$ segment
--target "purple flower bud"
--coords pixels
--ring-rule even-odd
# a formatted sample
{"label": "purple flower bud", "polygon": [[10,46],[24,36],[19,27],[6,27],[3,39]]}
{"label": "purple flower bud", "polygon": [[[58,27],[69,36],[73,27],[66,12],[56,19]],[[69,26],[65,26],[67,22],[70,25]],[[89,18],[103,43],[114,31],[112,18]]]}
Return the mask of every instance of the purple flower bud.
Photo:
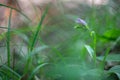
{"label": "purple flower bud", "polygon": [[83,19],[80,18],[77,18],[75,22],[79,24],[81,24],[87,26],[86,20],[85,22]]}

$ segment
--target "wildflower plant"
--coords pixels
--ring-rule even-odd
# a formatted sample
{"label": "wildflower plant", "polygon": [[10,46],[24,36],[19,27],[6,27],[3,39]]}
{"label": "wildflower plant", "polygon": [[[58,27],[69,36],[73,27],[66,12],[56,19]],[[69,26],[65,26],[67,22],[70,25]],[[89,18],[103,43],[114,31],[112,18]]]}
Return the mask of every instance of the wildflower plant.
{"label": "wildflower plant", "polygon": [[94,60],[96,64],[96,35],[95,31],[91,30],[86,21],[80,18],[78,18],[75,20],[76,24],[74,28],[76,29],[81,28],[81,26],[82,24],[85,28],[86,29],[89,31],[89,35],[93,38],[93,49],[91,46],[87,45],[85,45],[85,47],[89,53],[92,59],[94,59]]}

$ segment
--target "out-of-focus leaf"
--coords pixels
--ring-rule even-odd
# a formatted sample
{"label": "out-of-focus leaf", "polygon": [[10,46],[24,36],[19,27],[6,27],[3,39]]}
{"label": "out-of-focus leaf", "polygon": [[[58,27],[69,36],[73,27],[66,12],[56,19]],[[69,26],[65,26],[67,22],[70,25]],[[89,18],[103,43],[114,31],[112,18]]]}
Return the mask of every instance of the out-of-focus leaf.
{"label": "out-of-focus leaf", "polygon": [[92,59],[94,56],[94,51],[89,45],[85,45],[85,49],[86,48],[88,52]]}
{"label": "out-of-focus leaf", "polygon": [[107,77],[101,80],[119,80],[119,79],[116,74],[112,73],[113,74],[109,74],[109,76],[105,76]]}
{"label": "out-of-focus leaf", "polygon": [[[105,61],[109,62],[113,61],[120,62],[120,54],[109,54],[106,59]],[[98,60],[103,60],[104,56],[99,56],[101,57],[97,57]]]}
{"label": "out-of-focus leaf", "polygon": [[33,71],[29,77],[29,80],[31,80],[40,69],[42,67],[48,64],[49,63],[45,63],[38,65]]}
{"label": "out-of-focus leaf", "polygon": [[109,71],[109,73],[113,73],[116,74],[119,79],[120,80],[120,65],[119,65],[112,67]]}
{"label": "out-of-focus leaf", "polygon": [[119,36],[120,38],[120,29],[110,29],[112,30],[107,30],[101,37],[102,42],[103,41],[105,41],[108,40],[106,41],[111,40],[109,41],[113,40],[116,40]]}
{"label": "out-of-focus leaf", "polygon": [[7,66],[3,65],[1,69],[0,68],[0,72],[4,74],[8,77],[11,77],[12,79],[19,80],[21,77],[21,75],[13,70]]}

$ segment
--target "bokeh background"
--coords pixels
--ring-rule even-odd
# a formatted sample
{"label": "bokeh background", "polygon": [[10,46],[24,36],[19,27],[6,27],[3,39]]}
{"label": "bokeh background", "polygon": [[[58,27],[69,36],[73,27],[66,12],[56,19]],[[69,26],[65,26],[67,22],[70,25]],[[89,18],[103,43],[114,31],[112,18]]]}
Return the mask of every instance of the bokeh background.
{"label": "bokeh background", "polygon": [[[79,18],[85,20],[91,30],[95,31],[96,35],[96,52],[98,63],[97,65],[99,65],[99,61],[101,61],[101,59],[105,54],[108,48],[110,49],[109,54],[110,54],[105,64],[104,70],[109,70],[110,68],[120,64],[120,57],[119,59],[120,53],[120,0],[0,0],[0,4],[3,4],[9,6],[16,9],[20,11],[12,10],[11,25],[11,41],[10,39],[11,45],[11,54],[14,55],[11,60],[12,60],[14,64],[14,60],[16,61],[15,64],[15,71],[22,75],[23,73],[24,64],[23,62],[25,59],[27,55],[28,51],[28,47],[30,43],[37,28],[37,26],[41,19],[42,15],[46,9],[47,6],[49,5],[48,13],[47,13],[42,25],[41,28],[36,44],[35,49],[38,52],[32,57],[33,63],[32,67],[30,71],[32,73],[32,69],[36,68],[36,66],[40,64],[45,63],[54,64],[43,68],[34,76],[36,80],[88,80],[88,79],[90,75],[90,80],[103,80],[105,79],[101,79],[101,75],[102,71],[98,69],[99,67],[95,65],[93,60],[91,59],[89,55],[89,51],[86,50],[85,45],[89,45],[93,47],[94,46],[92,41],[94,40],[90,35],[88,30],[86,30],[85,26],[80,24],[79,23],[79,28],[75,29],[76,24],[77,26],[76,19]],[[0,64],[6,64],[7,62],[6,35],[5,37],[7,30],[8,26],[8,22],[10,11],[10,9],[4,6],[0,6],[0,57],[1,61]],[[27,80],[26,76],[25,74],[25,79],[20,79],[23,80]],[[26,16],[22,15],[20,12],[24,13]],[[43,50],[39,49],[41,46]],[[117,80],[119,80],[120,76],[119,79],[116,79],[116,77],[113,78]],[[108,78],[104,77],[109,80]]]}

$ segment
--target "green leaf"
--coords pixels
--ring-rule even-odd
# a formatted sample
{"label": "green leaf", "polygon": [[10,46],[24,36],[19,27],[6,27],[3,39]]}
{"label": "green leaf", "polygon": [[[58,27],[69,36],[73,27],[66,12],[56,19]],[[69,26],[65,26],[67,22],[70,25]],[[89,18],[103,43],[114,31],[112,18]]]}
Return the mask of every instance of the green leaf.
{"label": "green leaf", "polygon": [[112,30],[108,30],[101,36],[100,36],[102,41],[111,41],[112,40],[113,41],[117,39],[119,36],[120,38],[120,29],[110,29]]}
{"label": "green leaf", "polygon": [[114,38],[112,39],[116,38],[115,39],[119,37],[120,35],[120,30],[118,29],[111,29],[113,30],[109,30],[104,33],[104,37],[105,36],[109,38]]}
{"label": "green leaf", "polygon": [[109,73],[113,73],[116,74],[119,79],[120,79],[120,65],[119,65],[112,67],[109,71]]}
{"label": "green leaf", "polygon": [[87,50],[91,58],[95,57],[94,56],[94,50],[90,47],[92,46],[86,45],[85,46],[85,47]]}
{"label": "green leaf", "polygon": [[[117,61],[115,62],[120,62],[120,54],[110,54],[107,56],[105,61],[108,62]],[[103,60],[104,56],[99,56],[101,57],[97,57],[98,60]]]}

